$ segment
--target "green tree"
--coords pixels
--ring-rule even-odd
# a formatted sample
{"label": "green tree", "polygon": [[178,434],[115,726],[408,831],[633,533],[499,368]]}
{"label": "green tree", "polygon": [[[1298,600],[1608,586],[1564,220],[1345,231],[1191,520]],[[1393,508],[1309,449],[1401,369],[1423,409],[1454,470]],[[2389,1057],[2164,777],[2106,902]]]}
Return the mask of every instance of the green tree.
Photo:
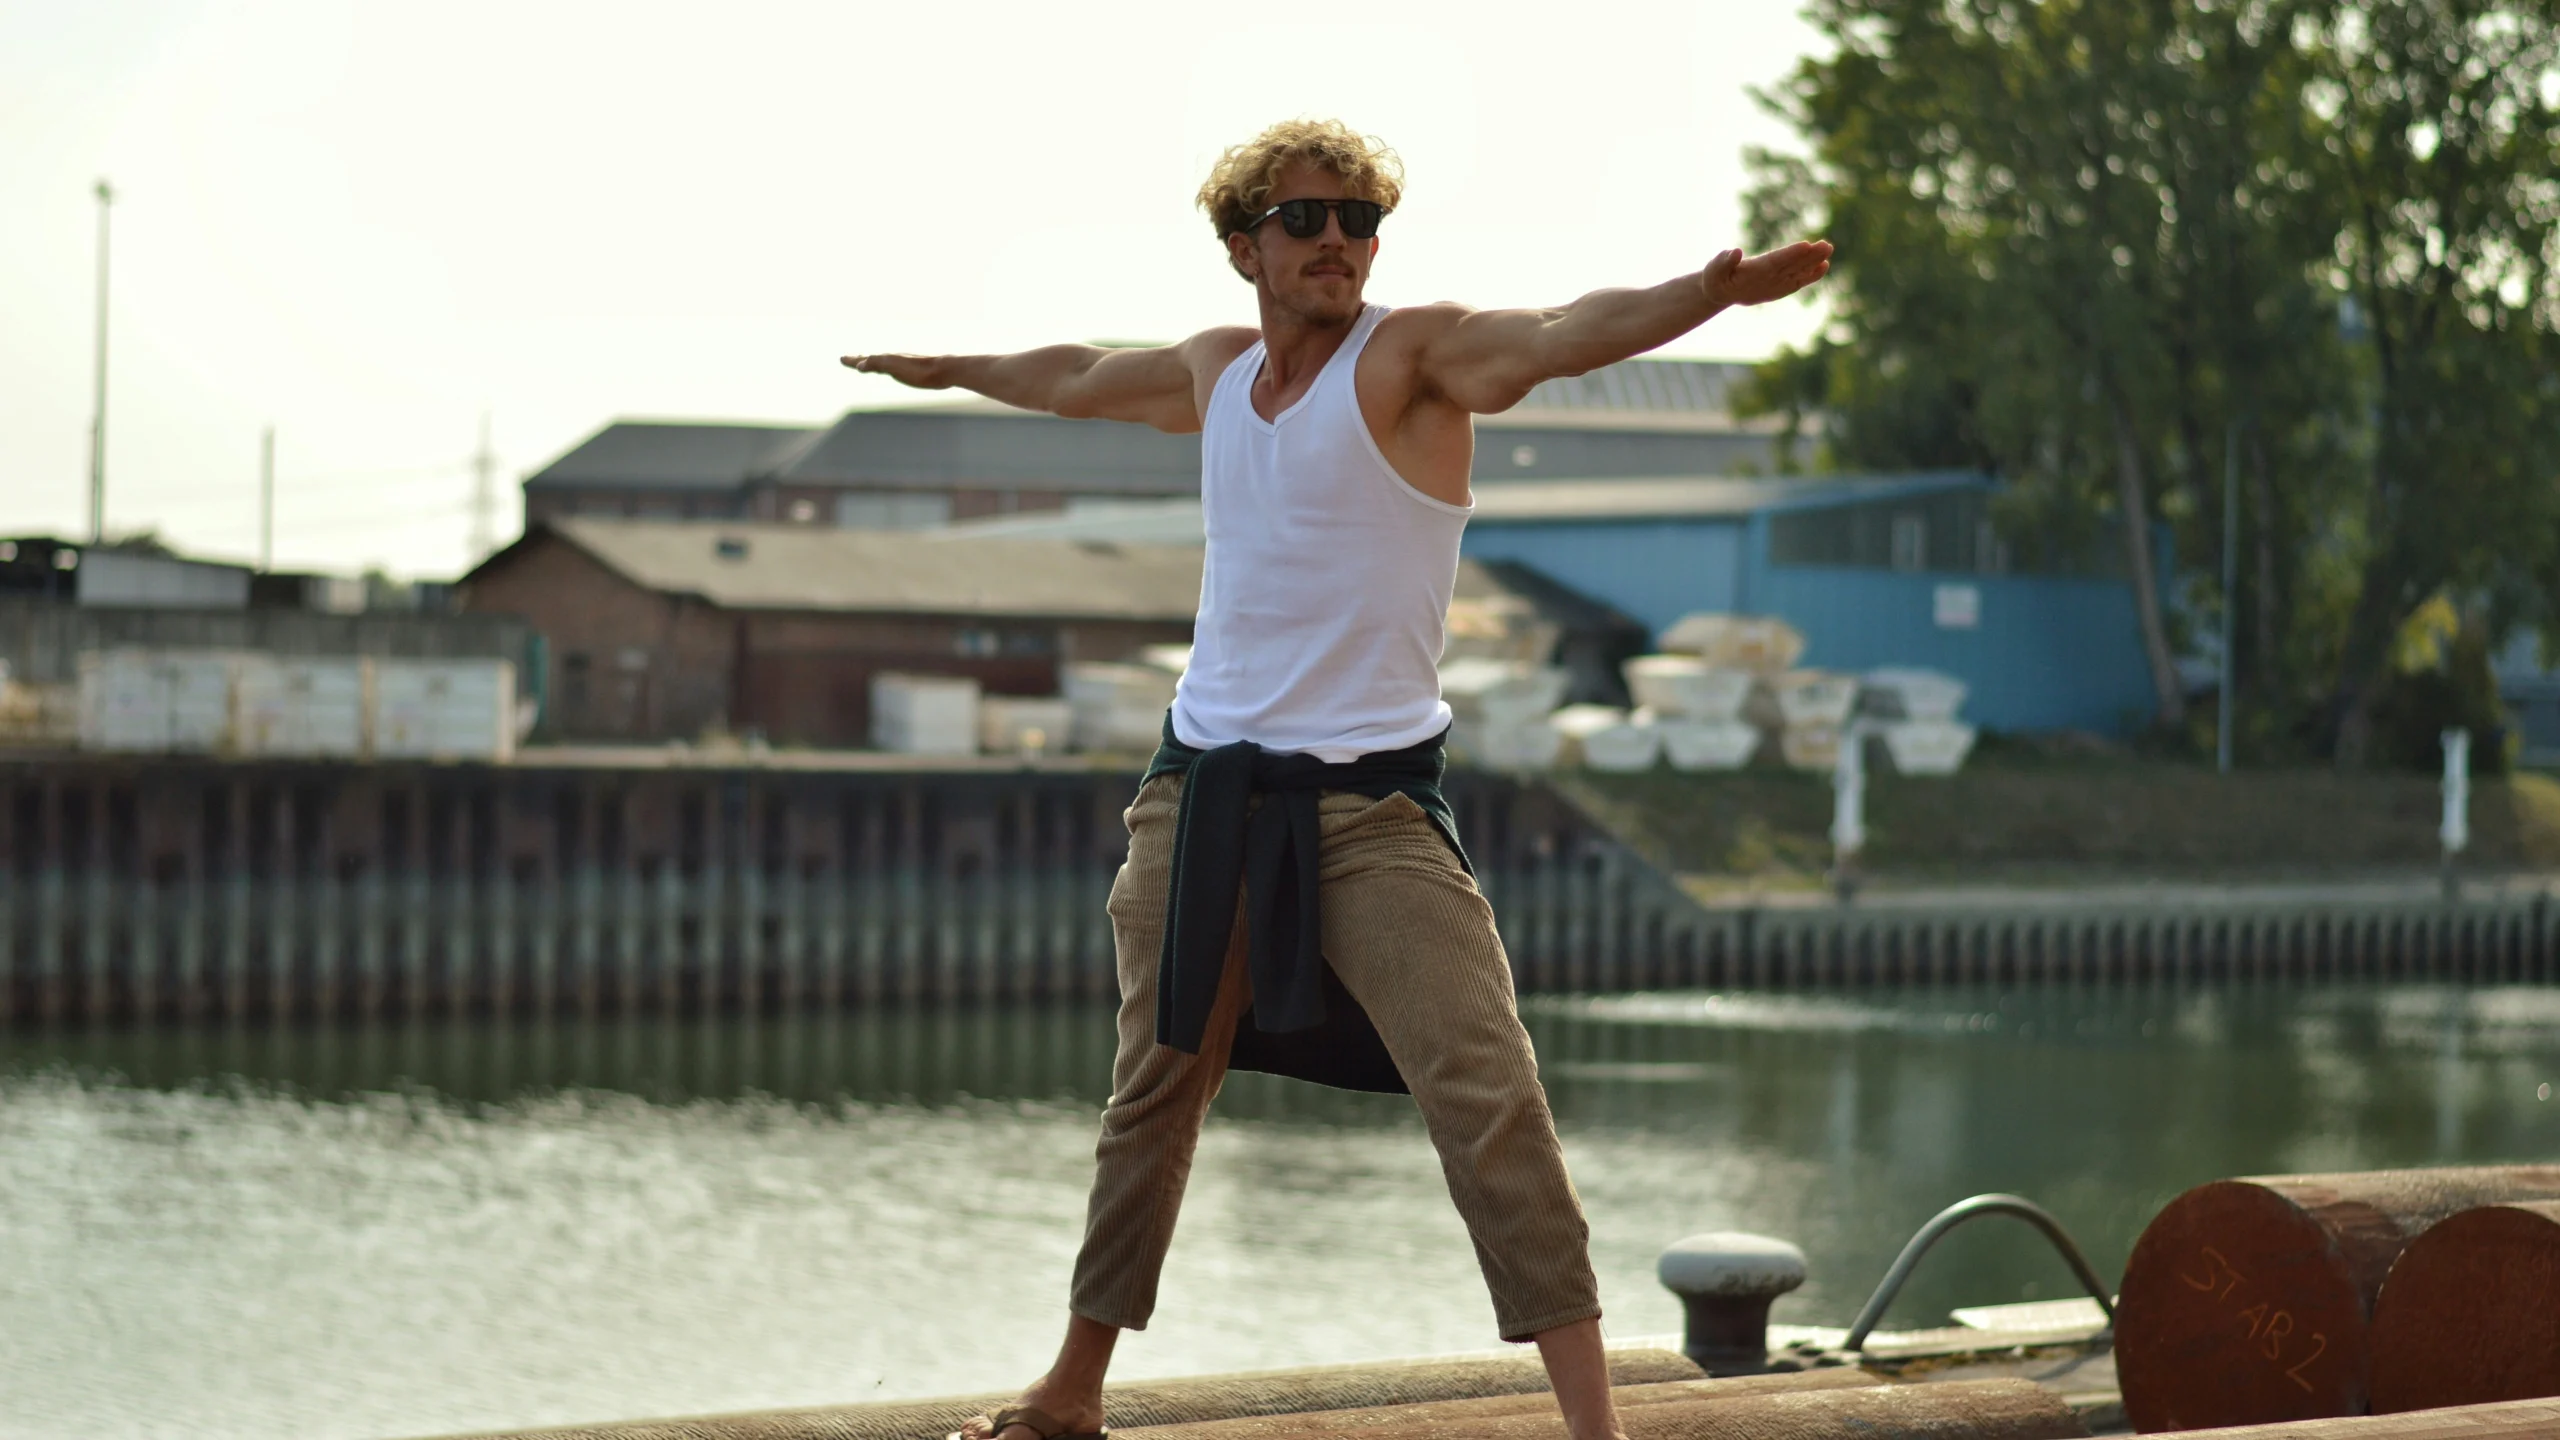
{"label": "green tree", "polygon": [[[2548,447],[2507,449],[2505,474],[2471,460],[2463,473],[2496,503],[2445,512],[2441,544],[2369,505],[2358,475],[2382,463],[2375,415],[2390,413],[2378,350],[2377,298],[2340,313],[2358,264],[2393,280],[2412,267],[2349,235],[2347,164],[2370,151],[2346,140],[2388,129],[2371,71],[2405,49],[2443,53],[2465,32],[2452,0],[2418,0],[2439,23],[2370,25],[2335,4],[2284,0],[1818,0],[1810,14],[1836,52],[1804,63],[1770,100],[1806,136],[1808,155],[1757,155],[1751,218],[1761,237],[1822,231],[1839,243],[1831,334],[1763,369],[1761,404],[1826,426],[1817,464],[1841,469],[1973,463],[2006,476],[2015,540],[2113,529],[2133,580],[2162,723],[2183,718],[2163,597],[2149,587],[2151,519],[2167,516],[2187,557],[2218,558],[2223,458],[2241,461],[2251,550],[2238,595],[2205,594],[2246,614],[2239,657],[2247,691],[2279,710],[2374,662],[2392,620],[2445,579],[2501,580],[2516,595],[2548,594],[2549,561],[2482,561],[2538,509],[2521,499]],[[2507,64],[2503,136],[2521,133],[2552,100],[2548,17],[2511,17],[2491,63]],[[2461,454],[2527,437],[2534,380],[2513,368],[2479,391]],[[2530,206],[2512,201],[2482,226],[2543,257],[2538,273],[2498,275],[2514,310],[2549,279],[2549,228],[2529,230]],[[2548,314],[2502,333],[2535,339],[2494,352],[2511,368],[2548,345]],[[2472,562],[2365,571],[2396,546]],[[2411,217],[2374,204],[2375,233],[2410,245]],[[2420,180],[2370,163],[2357,172],[2368,188]],[[2439,406],[2431,459],[2455,456]],[[2484,383],[2488,352],[2454,368]]]}
{"label": "green tree", "polygon": [[2364,538],[2357,590],[2340,648],[2326,728],[2343,761],[2367,757],[2393,635],[2414,607],[2447,588],[2492,595],[2508,615],[2547,609],[2560,547],[2560,266],[2560,4],[2421,0],[2417,3],[2334,6],[2302,35],[2316,77],[2306,100],[2312,145],[2301,165],[2329,210],[2333,242],[2326,278],[2351,298],[2369,358],[2367,464],[2357,518]]}

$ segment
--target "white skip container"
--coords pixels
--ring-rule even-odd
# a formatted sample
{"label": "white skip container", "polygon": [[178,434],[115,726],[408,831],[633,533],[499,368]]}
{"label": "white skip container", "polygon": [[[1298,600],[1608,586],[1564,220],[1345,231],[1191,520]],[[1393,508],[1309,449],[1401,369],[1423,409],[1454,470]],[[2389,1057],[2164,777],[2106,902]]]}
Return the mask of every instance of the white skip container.
{"label": "white skip container", "polygon": [[1840,726],[1847,722],[1861,693],[1858,678],[1849,674],[1800,668],[1772,677],[1768,683],[1780,723],[1789,728],[1812,725]]}
{"label": "white skip container", "polygon": [[1521,726],[1540,722],[1561,703],[1570,679],[1563,669],[1523,661],[1464,655],[1444,662],[1439,669],[1441,694],[1461,728],[1472,725]]}
{"label": "white skip container", "polygon": [[1949,775],[1958,772],[1977,738],[1976,726],[1952,720],[1915,719],[1883,723],[1878,727],[1895,770],[1904,775]]}
{"label": "white skip container", "polygon": [[1861,678],[1861,709],[1881,720],[1953,721],[1968,693],[1966,682],[1941,672],[1911,667],[1885,667],[1867,671]]}
{"label": "white skip container", "polygon": [[1683,617],[1660,635],[1661,650],[1697,656],[1710,665],[1745,669],[1760,674],[1774,674],[1791,668],[1807,646],[1803,634],[1779,618],[1698,611]]}
{"label": "white skip container", "polygon": [[1663,716],[1708,721],[1731,721],[1739,717],[1756,681],[1751,671],[1735,667],[1713,665],[1695,656],[1660,654],[1634,657],[1621,667],[1634,704]]}
{"label": "white skip container", "polygon": [[1787,765],[1798,770],[1830,772],[1837,762],[1847,729],[1843,724],[1815,721],[1797,725],[1788,725],[1779,732],[1780,754]]}
{"label": "white skip container", "polygon": [[1557,763],[1567,739],[1542,714],[1534,719],[1499,723],[1465,722],[1453,725],[1452,741],[1477,765],[1491,769],[1513,771],[1550,769]]}
{"label": "white skip container", "polygon": [[1578,746],[1583,767],[1598,771],[1624,773],[1648,770],[1658,762],[1662,752],[1662,736],[1650,718],[1599,705],[1574,705],[1557,711],[1550,722],[1558,732]]}
{"label": "white skip container", "polygon": [[1762,743],[1762,733],[1757,726],[1738,719],[1707,720],[1670,716],[1656,721],[1666,760],[1676,770],[1690,772],[1738,770],[1749,763]]}
{"label": "white skip container", "polygon": [[930,755],[972,755],[979,749],[980,685],[975,678],[892,672],[874,674],[870,685],[872,742],[879,749],[900,753]]}

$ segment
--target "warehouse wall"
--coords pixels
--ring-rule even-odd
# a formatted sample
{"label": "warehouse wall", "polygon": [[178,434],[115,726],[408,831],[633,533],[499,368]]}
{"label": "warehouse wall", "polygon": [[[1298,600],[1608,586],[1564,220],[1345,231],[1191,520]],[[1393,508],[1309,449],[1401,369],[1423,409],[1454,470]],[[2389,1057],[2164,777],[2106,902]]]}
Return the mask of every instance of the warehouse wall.
{"label": "warehouse wall", "polygon": [[345,616],[297,609],[212,610],[192,609],[93,608],[40,600],[0,599],[0,654],[15,679],[38,685],[76,682],[81,653],[121,648],[238,650],[290,656],[496,657],[512,660],[523,670],[535,656],[536,641],[530,626],[506,616],[370,612]]}
{"label": "warehouse wall", "polygon": [[[2140,723],[2153,706],[2129,584],[2119,580],[2048,575],[1996,575],[1836,566],[1778,566],[1763,561],[1766,519],[1728,519],[1490,524],[1470,526],[1462,549],[1475,559],[1516,559],[1625,612],[1656,633],[1693,610],[1778,615],[1807,633],[1806,665],[1853,671],[1884,665],[1917,665],[1952,673],[1973,687],[1965,713],[1979,723],[2005,730],[2082,729],[2117,735]],[[1938,592],[1941,586],[1971,587],[1977,615],[1971,629],[1939,624]]]}
{"label": "warehouse wall", "polygon": [[[1807,634],[1806,665],[1855,671],[1883,665],[1916,665],[1953,674],[1969,683],[1966,717],[1994,729],[2036,731],[2076,729],[2119,735],[2142,725],[2154,707],[2130,586],[2122,581],[2042,576],[1901,573],[1864,568],[1768,566],[1755,573],[1749,596],[1752,611],[1782,616]],[[1939,624],[1941,587],[1972,590],[1973,626],[1964,628]],[[1962,596],[1949,596],[1951,613],[1964,613]]]}
{"label": "warehouse wall", "polygon": [[1508,559],[1526,563],[1558,582],[1617,608],[1657,634],[1683,615],[1696,611],[1732,611],[1740,606],[1745,529],[1739,520],[1643,520],[1639,521],[1470,525],[1462,542],[1462,554],[1479,559]]}

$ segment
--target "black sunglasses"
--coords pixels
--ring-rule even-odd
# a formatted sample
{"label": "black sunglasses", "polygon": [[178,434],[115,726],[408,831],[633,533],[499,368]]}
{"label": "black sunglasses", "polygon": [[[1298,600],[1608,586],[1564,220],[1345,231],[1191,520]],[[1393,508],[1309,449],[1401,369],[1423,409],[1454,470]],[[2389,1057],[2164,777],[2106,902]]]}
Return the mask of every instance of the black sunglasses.
{"label": "black sunglasses", "polygon": [[1312,238],[1324,231],[1328,209],[1338,214],[1342,232],[1346,238],[1357,240],[1375,237],[1388,208],[1378,202],[1359,199],[1293,199],[1273,206],[1241,227],[1242,232],[1249,232],[1274,216],[1278,217],[1286,234],[1294,238]]}

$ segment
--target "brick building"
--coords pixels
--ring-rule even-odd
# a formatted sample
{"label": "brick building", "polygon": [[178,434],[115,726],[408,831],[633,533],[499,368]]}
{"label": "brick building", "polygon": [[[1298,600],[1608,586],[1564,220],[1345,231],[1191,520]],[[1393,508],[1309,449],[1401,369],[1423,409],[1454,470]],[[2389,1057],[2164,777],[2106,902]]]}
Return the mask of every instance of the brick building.
{"label": "brick building", "polygon": [[1077,659],[1126,659],[1150,643],[1188,643],[1200,585],[1198,549],[1055,540],[952,538],[792,525],[575,518],[545,522],[476,567],[457,586],[465,612],[520,616],[547,641],[545,738],[635,742],[693,738],[714,727],[759,731],[777,744],[861,745],[869,731],[869,679],[884,669],[973,676],[995,694],[1056,694],[1062,664]]}

